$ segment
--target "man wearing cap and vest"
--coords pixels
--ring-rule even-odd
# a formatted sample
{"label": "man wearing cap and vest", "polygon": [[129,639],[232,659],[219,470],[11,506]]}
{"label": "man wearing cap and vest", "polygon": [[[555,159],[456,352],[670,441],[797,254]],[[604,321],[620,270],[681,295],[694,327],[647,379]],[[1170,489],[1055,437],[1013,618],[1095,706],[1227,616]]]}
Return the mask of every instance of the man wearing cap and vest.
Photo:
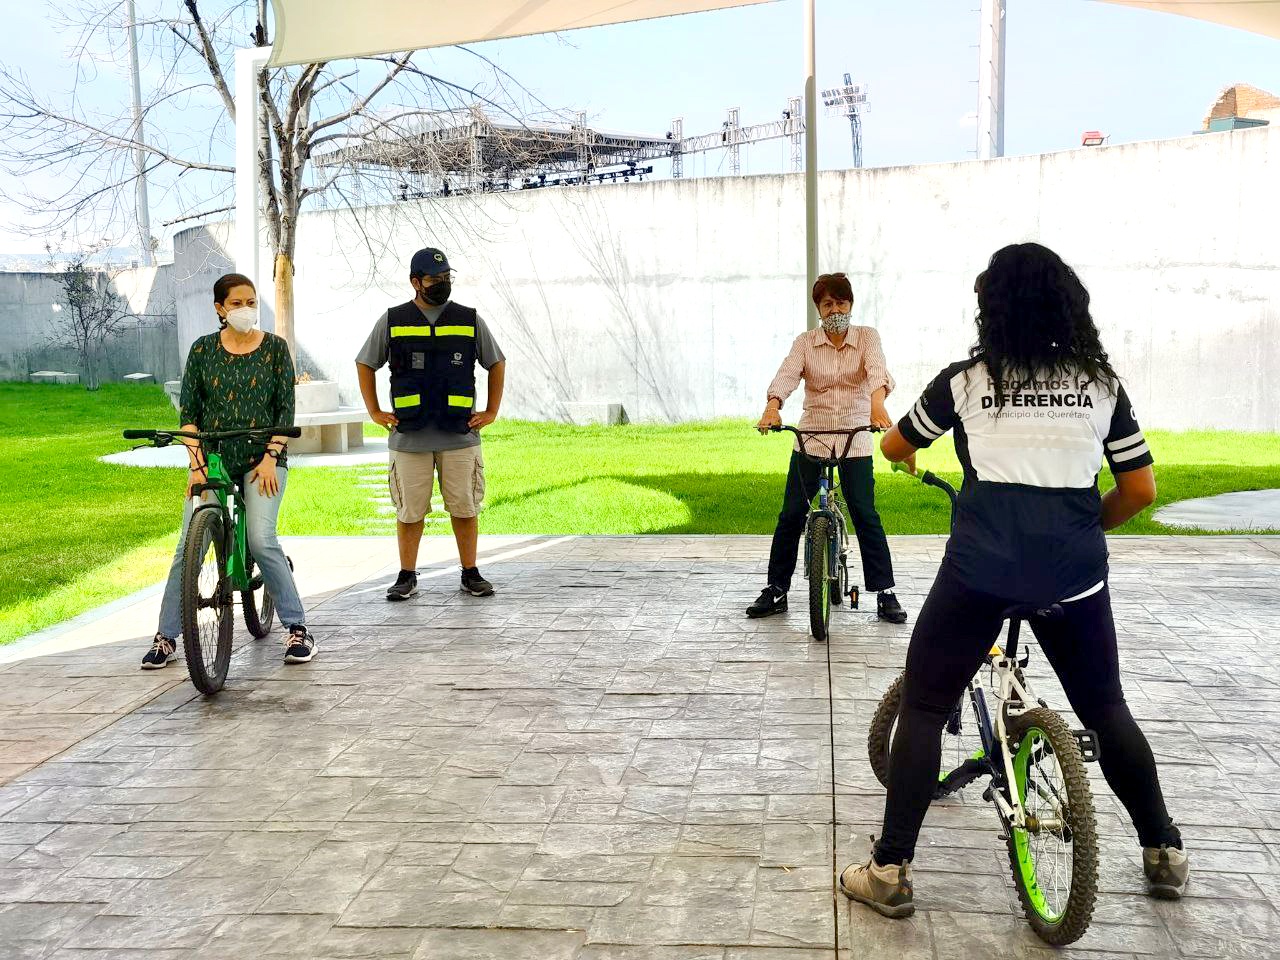
{"label": "man wearing cap and vest", "polygon": [[[389,487],[397,518],[397,535],[401,569],[396,582],[388,589],[387,600],[405,600],[418,593],[416,566],[425,517],[430,510],[434,481],[438,474],[444,507],[450,515],[462,568],[460,589],[475,596],[492,596],[493,588],[477,569],[478,514],[485,492],[480,430],[496,420],[503,393],[505,358],[477,310],[450,301],[452,274],[444,252],[426,247],[412,255],[409,278],[415,299],[388,309],[377,322],[356,360],[360,389],[371,419],[390,430]],[[376,388],[375,371],[387,363],[391,373],[391,411],[382,411]],[[483,410],[476,410],[476,363],[488,370],[487,401]]]}

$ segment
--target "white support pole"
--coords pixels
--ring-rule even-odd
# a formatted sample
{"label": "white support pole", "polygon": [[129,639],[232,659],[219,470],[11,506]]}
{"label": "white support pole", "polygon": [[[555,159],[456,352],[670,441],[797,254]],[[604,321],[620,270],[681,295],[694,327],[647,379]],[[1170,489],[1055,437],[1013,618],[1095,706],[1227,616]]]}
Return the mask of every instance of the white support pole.
{"label": "white support pole", "polygon": [[805,144],[806,256],[807,280],[804,302],[807,328],[814,329],[817,325],[817,316],[810,295],[818,274],[818,208],[817,185],[817,102],[816,79],[816,19],[815,0],[805,0],[804,26],[805,40],[805,104],[804,108]]}
{"label": "white support pole", "polygon": [[1006,0],[982,0],[980,46],[978,109],[978,159],[985,160],[1004,156],[1005,32]]}
{"label": "white support pole", "polygon": [[149,267],[154,265],[146,174],[145,134],[142,110],[139,60],[137,40],[137,24],[134,0],[127,0],[126,8],[131,81],[133,128],[132,135],[137,146],[134,152],[136,179],[135,197],[141,264]]}
{"label": "white support pole", "polygon": [[271,54],[271,47],[237,49],[235,64],[236,140],[235,161],[235,189],[236,207],[234,253],[236,271],[249,277],[259,289],[259,308],[262,328],[274,331],[273,295],[262,289],[264,280],[270,285],[271,269],[263,270],[262,213],[262,200],[258,175],[258,140],[260,105],[256,78]]}

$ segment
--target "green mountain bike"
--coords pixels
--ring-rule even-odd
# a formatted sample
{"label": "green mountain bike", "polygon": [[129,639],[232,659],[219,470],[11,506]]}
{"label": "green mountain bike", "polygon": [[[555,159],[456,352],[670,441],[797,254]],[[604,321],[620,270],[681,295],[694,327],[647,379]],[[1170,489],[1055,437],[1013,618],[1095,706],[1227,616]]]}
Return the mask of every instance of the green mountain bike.
{"label": "green mountain bike", "polygon": [[[801,455],[820,467],[816,504],[811,507],[806,524],[804,567],[809,593],[810,633],[819,642],[826,642],[829,635],[831,606],[842,604],[844,595],[848,595],[851,609],[858,608],[859,594],[857,587],[849,585],[848,564],[849,541],[845,507],[836,475],[839,462],[848,457],[855,437],[860,433],[875,430],[869,425],[847,430],[802,431],[792,426],[780,425],[769,428],[773,432],[791,432],[799,438]],[[812,456],[805,448],[805,439],[816,440],[829,456]]]}
{"label": "green mountain bike", "polygon": [[[998,642],[988,654],[986,668],[971,680],[943,729],[942,767],[933,799],[945,798],[982,779],[987,782],[981,797],[994,806],[1002,827],[1014,882],[1024,914],[1036,934],[1049,945],[1061,946],[1075,942],[1087,931],[1096,902],[1098,861],[1095,811],[1085,765],[1100,756],[1096,733],[1072,729],[1045,701],[1034,696],[1025,674],[1030,654],[1019,650],[1021,625],[1029,619],[1061,616],[1061,607],[1055,604],[1047,608],[1012,607],[1003,614],[1009,628],[1002,648]],[[874,713],[868,734],[868,756],[877,779],[887,788],[891,747],[903,696],[905,672],[890,685]],[[956,490],[927,470],[919,479],[946,492],[955,504]]]}
{"label": "green mountain bike", "polygon": [[274,427],[211,432],[125,430],[124,439],[148,441],[144,444],[163,448],[182,438],[200,441],[207,482],[192,489],[192,495],[201,499],[194,508],[186,533],[182,565],[181,616],[185,659],[193,685],[207,696],[217,693],[225,685],[232,650],[234,593],[239,592],[245,626],[256,639],[269,634],[274,618],[274,602],[247,546],[246,515],[242,487],[229,476],[216,449],[224,441],[246,438],[264,443],[277,436],[296,438],[302,434],[298,427]]}

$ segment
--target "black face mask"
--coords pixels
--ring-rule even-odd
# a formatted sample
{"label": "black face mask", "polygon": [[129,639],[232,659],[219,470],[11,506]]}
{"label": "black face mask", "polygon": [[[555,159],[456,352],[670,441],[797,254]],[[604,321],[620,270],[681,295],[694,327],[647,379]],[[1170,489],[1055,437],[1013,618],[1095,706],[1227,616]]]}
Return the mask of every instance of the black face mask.
{"label": "black face mask", "polygon": [[422,288],[422,295],[424,300],[429,304],[435,306],[440,306],[444,304],[449,300],[451,293],[451,281],[445,280],[437,283],[429,287]]}

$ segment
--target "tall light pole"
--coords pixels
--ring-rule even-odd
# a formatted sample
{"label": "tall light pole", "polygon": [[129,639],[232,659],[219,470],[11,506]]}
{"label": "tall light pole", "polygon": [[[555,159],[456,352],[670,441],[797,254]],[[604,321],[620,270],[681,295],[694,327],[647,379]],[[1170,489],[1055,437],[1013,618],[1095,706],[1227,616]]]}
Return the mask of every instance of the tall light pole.
{"label": "tall light pole", "polygon": [[1005,34],[1006,0],[982,0],[979,77],[978,128],[978,159],[985,160],[1004,156]]}
{"label": "tall light pole", "polygon": [[805,135],[806,248],[807,285],[805,292],[806,327],[813,330],[817,325],[817,316],[810,295],[818,275],[817,123],[816,52],[816,19],[815,0],[805,0],[804,26],[805,40],[805,103],[804,107]]}
{"label": "tall light pole", "polygon": [[138,52],[136,14],[134,0],[127,0],[127,29],[131,74],[133,127],[132,136],[134,143],[136,210],[141,261],[144,266],[154,266],[146,175],[146,159],[144,121],[142,110],[139,57]]}

